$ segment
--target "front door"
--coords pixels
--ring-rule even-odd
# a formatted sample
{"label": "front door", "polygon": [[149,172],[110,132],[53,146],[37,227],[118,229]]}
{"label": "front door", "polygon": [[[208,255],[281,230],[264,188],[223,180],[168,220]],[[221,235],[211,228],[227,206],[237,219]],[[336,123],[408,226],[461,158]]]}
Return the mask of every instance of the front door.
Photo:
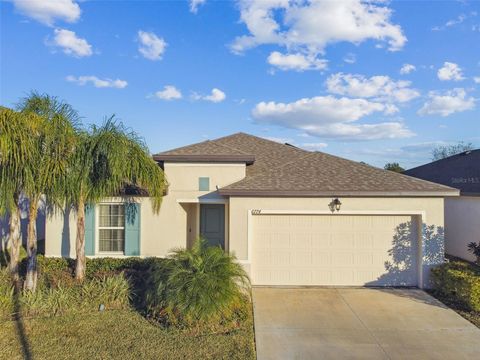
{"label": "front door", "polygon": [[221,204],[200,204],[200,230],[201,236],[205,238],[210,246],[220,246],[225,250],[225,205]]}

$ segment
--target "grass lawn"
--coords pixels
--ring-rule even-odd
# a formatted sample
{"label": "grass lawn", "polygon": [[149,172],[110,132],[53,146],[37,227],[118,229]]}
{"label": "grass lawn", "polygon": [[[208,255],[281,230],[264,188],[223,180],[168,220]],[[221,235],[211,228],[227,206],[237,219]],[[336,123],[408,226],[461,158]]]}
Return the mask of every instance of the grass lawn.
{"label": "grass lawn", "polygon": [[[470,310],[460,303],[452,296],[447,296],[437,291],[429,290],[429,294],[433,296],[449,307],[453,310],[472,323],[476,326],[480,328],[480,312]],[[450,255],[445,256],[451,261],[459,262],[473,267],[478,268],[478,265]]]}
{"label": "grass lawn", "polygon": [[229,333],[196,335],[178,330],[166,330],[152,324],[135,311],[125,310],[78,314],[46,318],[23,319],[24,337],[20,336],[16,321],[0,321],[0,359],[21,359],[25,358],[36,359],[130,359],[255,359],[253,321],[251,317],[239,328]]}

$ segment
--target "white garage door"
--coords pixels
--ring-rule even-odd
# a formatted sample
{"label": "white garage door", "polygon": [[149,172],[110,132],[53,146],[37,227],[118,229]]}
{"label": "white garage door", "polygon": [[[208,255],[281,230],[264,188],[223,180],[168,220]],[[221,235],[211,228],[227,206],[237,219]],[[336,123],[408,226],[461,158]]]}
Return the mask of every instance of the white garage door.
{"label": "white garage door", "polygon": [[362,286],[416,286],[418,281],[417,256],[417,226],[413,216],[324,215],[253,215],[252,256],[252,281],[254,285],[319,285]]}

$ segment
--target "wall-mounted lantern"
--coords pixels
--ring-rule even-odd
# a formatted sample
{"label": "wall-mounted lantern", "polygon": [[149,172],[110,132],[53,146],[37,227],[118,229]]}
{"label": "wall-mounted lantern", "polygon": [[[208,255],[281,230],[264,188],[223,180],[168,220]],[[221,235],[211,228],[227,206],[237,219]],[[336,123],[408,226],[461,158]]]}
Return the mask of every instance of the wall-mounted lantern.
{"label": "wall-mounted lantern", "polygon": [[341,208],[342,203],[341,202],[338,198],[334,198],[336,199],[331,199],[333,200],[329,203],[329,207],[332,212],[332,213],[336,211],[339,212]]}

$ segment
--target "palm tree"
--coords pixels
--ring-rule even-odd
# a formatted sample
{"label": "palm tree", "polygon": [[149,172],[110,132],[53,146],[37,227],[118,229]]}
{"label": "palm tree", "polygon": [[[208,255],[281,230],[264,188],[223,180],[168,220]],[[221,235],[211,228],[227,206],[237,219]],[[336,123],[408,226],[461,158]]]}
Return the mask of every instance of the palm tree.
{"label": "palm tree", "polygon": [[75,133],[79,118],[77,112],[68,104],[49,95],[32,92],[29,96],[23,99],[17,108],[30,119],[31,136],[35,149],[34,156],[30,157],[29,161],[24,162],[23,166],[33,180],[25,184],[23,189],[25,196],[29,199],[27,237],[27,272],[24,286],[26,290],[35,291],[37,279],[37,266],[36,262],[37,244],[37,237],[36,224],[39,204],[43,196],[50,205],[58,204],[64,197],[64,192],[62,187],[66,175],[69,158],[74,152],[76,138]]}
{"label": "palm tree", "polygon": [[34,158],[36,149],[34,145],[34,139],[31,126],[37,120],[35,116],[31,115],[27,115],[2,107],[0,110],[0,216],[9,213],[9,236],[10,256],[9,267],[14,280],[18,280],[18,266],[21,243],[20,218],[20,200],[24,187],[33,181],[32,175],[24,165],[29,162]]}
{"label": "palm tree", "polygon": [[478,244],[474,242],[470,242],[467,247],[469,252],[470,252],[476,257],[476,261],[475,261],[477,265],[480,265],[480,241]]}
{"label": "palm tree", "polygon": [[142,139],[135,133],[114,120],[112,115],[101,127],[93,126],[87,131],[81,132],[78,136],[75,153],[71,160],[66,186],[68,202],[77,211],[76,262],[75,276],[79,280],[83,280],[85,276],[85,207],[89,204],[94,204],[106,197],[118,195],[127,186],[132,185],[147,191],[151,199],[154,212],[158,212],[166,186],[166,181],[162,170],[149,154],[148,149]]}

